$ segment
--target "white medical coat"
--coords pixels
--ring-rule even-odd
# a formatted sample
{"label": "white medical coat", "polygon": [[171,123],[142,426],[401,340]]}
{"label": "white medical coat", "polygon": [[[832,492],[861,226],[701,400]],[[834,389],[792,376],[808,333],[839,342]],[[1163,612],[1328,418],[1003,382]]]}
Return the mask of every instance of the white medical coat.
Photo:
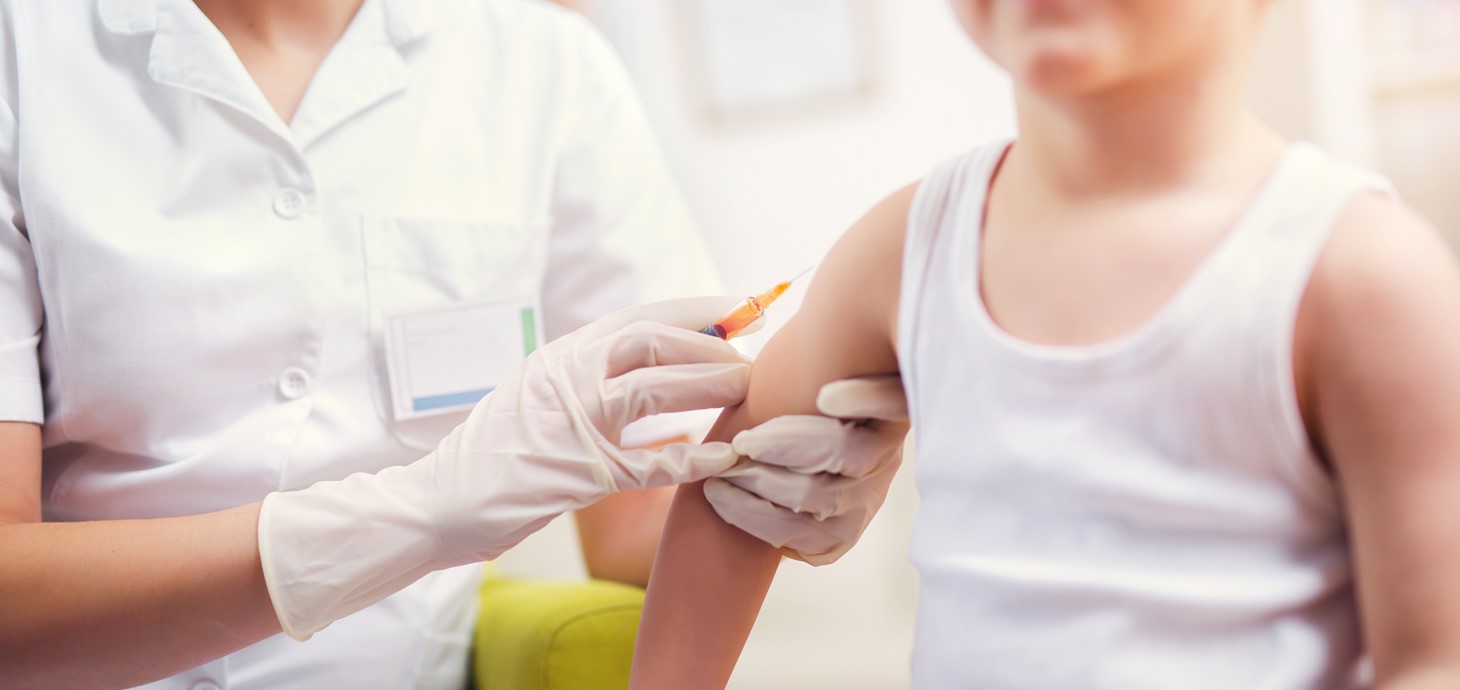
{"label": "white medical coat", "polygon": [[[257,501],[267,494],[415,460],[465,415],[396,423],[391,417],[381,329],[384,313],[475,300],[530,300],[539,304],[550,339],[623,305],[716,291],[711,269],[621,66],[600,36],[578,16],[531,0],[368,0],[322,65],[290,124],[276,115],[223,37],[189,0],[0,0],[0,420],[44,422],[43,504],[48,521],[191,515]],[[301,644],[279,637],[151,687],[196,688],[452,687],[464,676],[476,566],[437,574]]]}

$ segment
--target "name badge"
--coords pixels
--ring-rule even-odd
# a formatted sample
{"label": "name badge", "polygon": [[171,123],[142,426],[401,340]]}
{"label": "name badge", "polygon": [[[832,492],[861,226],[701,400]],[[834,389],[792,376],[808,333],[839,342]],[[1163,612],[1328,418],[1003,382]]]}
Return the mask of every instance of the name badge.
{"label": "name badge", "polygon": [[530,303],[509,302],[505,303],[468,303],[395,315],[387,318],[385,341],[394,419],[403,421],[467,410],[495,389],[518,364],[537,347],[541,335],[535,306]]}

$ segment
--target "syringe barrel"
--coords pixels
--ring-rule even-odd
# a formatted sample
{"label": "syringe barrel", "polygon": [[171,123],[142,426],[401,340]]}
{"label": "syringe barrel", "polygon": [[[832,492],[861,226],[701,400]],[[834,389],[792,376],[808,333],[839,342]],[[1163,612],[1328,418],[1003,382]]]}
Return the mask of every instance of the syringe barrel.
{"label": "syringe barrel", "polygon": [[758,295],[749,297],[738,306],[711,325],[701,330],[701,333],[728,340],[753,323],[763,315],[766,308],[780,297],[791,286],[788,280]]}
{"label": "syringe barrel", "polygon": [[753,296],[748,298],[734,309],[700,332],[727,340],[732,338],[759,318],[764,312],[764,308],[758,298]]}
{"label": "syringe barrel", "polygon": [[718,329],[723,329],[725,339],[731,338],[758,319],[764,312],[764,308],[756,298],[752,297],[748,299],[737,308],[717,321],[713,326]]}

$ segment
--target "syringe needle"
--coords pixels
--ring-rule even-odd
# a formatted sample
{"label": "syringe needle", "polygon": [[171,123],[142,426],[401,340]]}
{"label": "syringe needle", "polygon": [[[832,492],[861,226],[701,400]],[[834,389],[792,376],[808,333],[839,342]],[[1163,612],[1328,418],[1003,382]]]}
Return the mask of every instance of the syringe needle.
{"label": "syringe needle", "polygon": [[791,283],[799,279],[809,273],[814,267],[815,269],[816,263],[808,266],[789,280],[785,281],[787,283]]}

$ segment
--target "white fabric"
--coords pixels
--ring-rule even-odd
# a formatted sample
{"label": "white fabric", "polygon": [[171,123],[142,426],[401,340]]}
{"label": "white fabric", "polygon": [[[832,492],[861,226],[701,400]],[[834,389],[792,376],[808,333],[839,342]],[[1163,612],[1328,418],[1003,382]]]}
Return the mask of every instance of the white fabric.
{"label": "white fabric", "polygon": [[1309,447],[1293,393],[1291,346],[1296,311],[1311,270],[1337,217],[1354,192],[1384,183],[1329,159],[1309,144],[1291,148],[1243,219],[1154,318],[1126,337],[1087,347],[1036,346],[999,331],[978,297],[979,238],[988,181],[1005,146],[983,148],[943,165],[923,182],[910,215],[903,268],[899,352],[919,449],[916,476],[921,501],[910,552],[922,580],[912,670],[917,688],[1159,689],[1332,689],[1346,687],[1362,653],[1342,513],[1334,487]]}
{"label": "white fabric", "polygon": [[824,415],[785,415],[738,433],[733,439],[734,448],[745,459],[729,471],[704,483],[704,495],[721,519],[811,565],[832,564],[854,546],[883,503],[902,458],[902,445],[906,434],[907,405],[899,376],[864,377],[828,383],[818,392],[817,409]]}
{"label": "white fabric", "polygon": [[[186,515],[260,500],[268,493],[412,461],[428,451],[466,415],[400,423],[390,420],[380,328],[384,314],[461,299],[529,299],[540,302],[547,336],[553,338],[625,305],[719,291],[625,75],[603,39],[579,16],[531,0],[368,0],[313,80],[292,124],[275,115],[223,38],[189,0],[0,0],[0,390],[0,419],[40,421],[44,394],[44,508],[51,521]],[[329,637],[394,640],[389,644],[282,644],[266,661],[244,654],[225,660],[227,687],[328,687],[341,665],[380,685],[404,687],[439,670],[459,682],[465,665],[459,617],[479,568],[474,566],[410,588],[373,613],[337,622]],[[250,685],[245,679],[287,677],[294,685]],[[454,644],[454,657],[427,648]],[[430,669],[422,659],[451,657]]]}
{"label": "white fabric", "polygon": [[564,512],[587,507],[617,491],[660,487],[701,480],[730,468],[739,458],[730,443],[674,443],[657,450],[620,448],[623,427],[649,415],[725,407],[743,402],[750,377],[750,360],[726,342],[697,332],[740,301],[738,297],[702,297],[629,308],[593,323],[534,352],[425,458],[410,464],[269,496],[263,504],[258,523],[259,551],[268,590],[286,634],[303,640],[338,619],[370,605],[434,570],[493,559]]}

